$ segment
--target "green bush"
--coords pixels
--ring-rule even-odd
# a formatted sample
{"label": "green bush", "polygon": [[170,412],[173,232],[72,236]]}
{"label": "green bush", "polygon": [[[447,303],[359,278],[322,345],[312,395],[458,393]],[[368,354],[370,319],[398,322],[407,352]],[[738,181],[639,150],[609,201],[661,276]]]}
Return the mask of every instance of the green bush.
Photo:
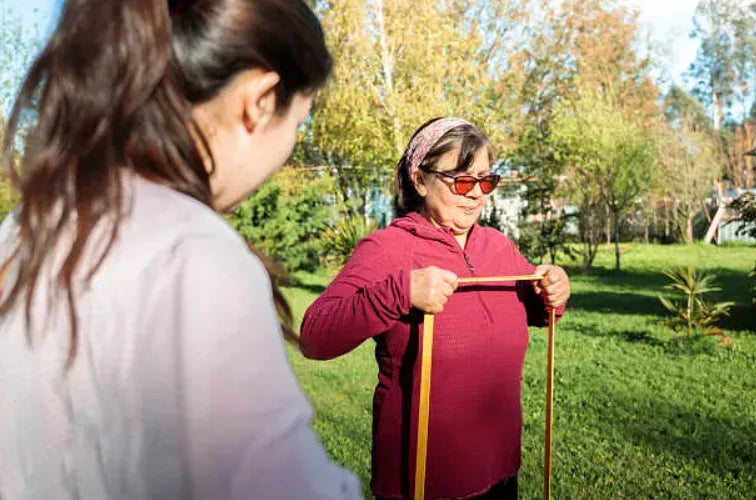
{"label": "green bush", "polygon": [[323,240],[326,254],[330,257],[329,264],[339,268],[343,266],[349,258],[358,242],[378,228],[376,221],[368,221],[362,216],[348,215],[343,218],[332,228],[327,229],[323,234]]}
{"label": "green bush", "polygon": [[335,215],[332,201],[333,181],[330,176],[304,176],[301,171],[284,170],[268,181],[226,218],[240,235],[267,255],[282,263],[290,271],[303,270],[312,271],[319,265],[324,246],[322,235]]}
{"label": "green bush", "polygon": [[663,306],[675,316],[663,323],[677,332],[686,332],[689,339],[696,334],[721,336],[721,343],[726,346],[732,346],[731,341],[717,325],[718,320],[724,316],[728,316],[734,302],[725,302],[711,303],[704,300],[703,295],[722,289],[712,285],[716,276],[710,273],[699,273],[691,266],[665,270],[664,274],[672,281],[664,288],[673,291],[682,299],[678,300],[671,299],[661,296],[659,298]]}

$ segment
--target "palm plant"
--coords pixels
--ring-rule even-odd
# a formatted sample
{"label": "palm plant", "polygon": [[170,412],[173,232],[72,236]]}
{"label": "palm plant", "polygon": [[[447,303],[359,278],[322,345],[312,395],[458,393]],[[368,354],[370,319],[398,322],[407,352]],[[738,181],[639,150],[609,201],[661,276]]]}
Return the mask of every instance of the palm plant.
{"label": "palm plant", "polygon": [[339,267],[343,266],[351,255],[355,247],[360,240],[367,236],[378,228],[377,222],[369,221],[363,216],[350,214],[341,219],[334,227],[328,229],[323,233],[322,238],[324,242],[326,253],[333,259],[333,263]]}
{"label": "palm plant", "polygon": [[695,331],[700,331],[705,335],[722,335],[723,331],[717,325],[717,321],[724,316],[728,316],[734,302],[726,302],[710,303],[703,300],[703,295],[721,290],[719,287],[714,286],[715,275],[708,273],[699,273],[691,266],[665,270],[664,274],[671,280],[671,284],[665,285],[665,289],[671,290],[682,296],[680,301],[661,296],[659,298],[663,306],[675,316],[664,323],[676,331],[685,330],[688,338],[692,337]]}

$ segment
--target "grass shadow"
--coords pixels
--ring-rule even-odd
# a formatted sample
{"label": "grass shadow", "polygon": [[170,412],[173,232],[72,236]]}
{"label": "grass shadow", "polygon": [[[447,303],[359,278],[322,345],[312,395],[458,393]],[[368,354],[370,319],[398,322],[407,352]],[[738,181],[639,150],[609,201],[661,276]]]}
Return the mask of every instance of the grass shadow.
{"label": "grass shadow", "polygon": [[[683,407],[666,400],[659,399],[648,401],[631,398],[624,394],[609,394],[613,406],[606,411],[615,414],[616,419],[604,414],[599,424],[605,427],[605,435],[614,436],[617,430],[633,443],[644,444],[666,454],[670,452],[696,463],[719,475],[730,474],[736,477],[751,470],[756,461],[756,449],[753,445],[753,438],[756,434],[756,422],[747,420],[709,414],[703,410]],[[633,414],[633,419],[622,418],[621,415]],[[619,421],[620,425],[610,424]]]}
{"label": "grass shadow", "polygon": [[575,309],[589,312],[606,313],[655,315],[663,313],[663,309],[657,297],[629,292],[610,292],[606,291],[588,292],[575,292],[569,299],[569,309]]}
{"label": "grass shadow", "polygon": [[614,338],[627,343],[645,345],[662,349],[666,355],[679,356],[698,356],[702,355],[715,356],[720,356],[724,354],[725,348],[719,345],[717,337],[698,335],[689,339],[679,335],[673,335],[670,330],[669,337],[660,338],[650,334],[648,330],[615,329],[606,325],[580,325],[574,328],[579,333],[591,337]]}
{"label": "grass shadow", "polygon": [[[659,294],[670,294],[664,287],[670,280],[661,272],[633,269],[618,272],[598,267],[590,276],[573,276],[573,279],[589,281],[594,280],[602,285],[608,285],[620,291],[575,291],[569,301],[569,308],[588,312],[654,315],[663,317],[667,314],[657,298]],[[756,312],[750,303],[750,281],[746,273],[724,268],[701,268],[716,275],[715,285],[720,287],[721,291],[706,295],[707,301],[730,301],[735,302],[731,315],[720,320],[722,327],[727,330],[747,330],[756,332]]]}

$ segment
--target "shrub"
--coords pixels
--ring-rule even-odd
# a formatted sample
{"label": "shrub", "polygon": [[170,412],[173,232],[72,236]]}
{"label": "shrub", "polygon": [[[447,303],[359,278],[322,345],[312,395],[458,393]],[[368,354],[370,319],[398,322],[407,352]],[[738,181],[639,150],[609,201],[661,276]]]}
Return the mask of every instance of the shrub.
{"label": "shrub", "polygon": [[300,270],[313,271],[318,265],[324,246],[321,236],[334,216],[334,210],[332,201],[333,181],[330,176],[304,176],[301,171],[284,170],[269,180],[226,218],[242,237],[271,257],[280,262],[291,271]]}
{"label": "shrub", "polygon": [[325,253],[330,257],[330,264],[336,267],[342,267],[350,257],[355,247],[359,241],[377,229],[379,225],[374,221],[367,221],[362,215],[348,215],[343,218],[332,228],[327,229],[323,234],[323,241],[325,249]]}
{"label": "shrub", "polygon": [[728,347],[732,345],[731,339],[725,335],[722,329],[717,326],[717,322],[722,316],[727,316],[734,303],[730,302],[711,303],[704,300],[703,296],[708,293],[721,290],[713,284],[715,276],[709,273],[699,273],[692,267],[682,267],[667,270],[663,273],[672,281],[664,288],[674,291],[681,300],[669,299],[660,295],[659,299],[663,306],[675,316],[663,322],[677,332],[685,332],[688,339],[697,334],[720,336],[720,343]]}

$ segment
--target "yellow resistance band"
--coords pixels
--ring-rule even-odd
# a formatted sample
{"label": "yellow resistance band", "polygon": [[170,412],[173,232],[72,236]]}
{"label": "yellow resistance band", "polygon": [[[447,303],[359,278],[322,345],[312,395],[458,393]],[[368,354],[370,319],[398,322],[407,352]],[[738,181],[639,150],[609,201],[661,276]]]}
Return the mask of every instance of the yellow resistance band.
{"label": "yellow resistance band", "polygon": [[[414,500],[424,500],[426,479],[429,408],[434,320],[434,314],[425,314],[423,328],[421,364],[420,395],[418,420]],[[551,446],[553,390],[553,363],[555,310],[549,309],[549,321],[548,358],[545,451],[544,484],[544,499],[550,499],[551,485]],[[544,277],[540,275],[524,275],[522,276],[504,276],[459,278],[458,283],[489,283],[493,282],[539,280]]]}

